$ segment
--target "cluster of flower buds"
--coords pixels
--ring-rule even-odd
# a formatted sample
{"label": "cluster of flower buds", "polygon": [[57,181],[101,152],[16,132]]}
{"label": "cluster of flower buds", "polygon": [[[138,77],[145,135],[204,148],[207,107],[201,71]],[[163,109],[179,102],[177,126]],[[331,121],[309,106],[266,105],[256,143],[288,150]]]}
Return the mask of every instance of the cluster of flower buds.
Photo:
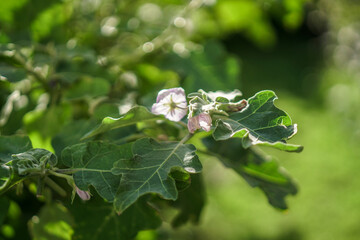
{"label": "cluster of flower buds", "polygon": [[213,92],[206,92],[200,89],[198,92],[189,94],[189,106],[187,103],[184,89],[180,88],[173,88],[171,89],[165,89],[160,91],[157,97],[156,103],[153,104],[152,109],[152,113],[159,115],[163,115],[168,119],[172,121],[180,121],[188,112],[188,129],[190,133],[194,133],[197,129],[202,129],[205,131],[210,131],[211,129],[213,119],[211,118],[215,115],[224,115],[228,117],[229,113],[241,111],[247,106],[247,101],[241,98],[241,91],[237,90],[227,93],[221,91]]}

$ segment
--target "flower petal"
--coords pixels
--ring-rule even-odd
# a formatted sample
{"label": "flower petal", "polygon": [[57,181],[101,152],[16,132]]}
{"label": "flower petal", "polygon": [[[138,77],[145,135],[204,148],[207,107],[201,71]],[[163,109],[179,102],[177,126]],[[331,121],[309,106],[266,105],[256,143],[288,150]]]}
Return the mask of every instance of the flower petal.
{"label": "flower petal", "polygon": [[165,115],[169,113],[170,111],[170,106],[168,104],[160,103],[155,103],[152,105],[152,109],[151,112],[157,115]]}
{"label": "flower petal", "polygon": [[168,113],[164,116],[168,119],[172,121],[178,122],[179,121],[187,114],[187,108],[184,109],[180,108],[176,108],[172,110],[168,112]]}
{"label": "flower petal", "polygon": [[166,97],[172,93],[176,94],[174,95],[184,96],[185,101],[186,101],[185,94],[185,93],[184,89],[179,87],[179,88],[164,89],[159,92],[156,100],[157,104],[159,102]]}

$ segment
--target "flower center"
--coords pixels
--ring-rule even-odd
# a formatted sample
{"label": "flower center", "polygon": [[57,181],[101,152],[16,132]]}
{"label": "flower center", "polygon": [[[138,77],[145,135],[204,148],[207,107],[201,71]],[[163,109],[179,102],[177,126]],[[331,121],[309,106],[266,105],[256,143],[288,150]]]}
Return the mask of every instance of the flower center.
{"label": "flower center", "polygon": [[171,103],[169,105],[171,109],[175,109],[177,106],[177,104],[175,102],[171,101]]}

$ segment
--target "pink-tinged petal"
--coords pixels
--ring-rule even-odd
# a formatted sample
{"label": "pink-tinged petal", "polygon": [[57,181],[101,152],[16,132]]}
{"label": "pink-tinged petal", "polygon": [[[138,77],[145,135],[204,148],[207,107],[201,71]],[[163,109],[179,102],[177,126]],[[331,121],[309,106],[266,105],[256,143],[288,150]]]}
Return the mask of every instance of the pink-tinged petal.
{"label": "pink-tinged petal", "polygon": [[89,192],[87,191],[80,190],[77,186],[76,188],[76,192],[79,197],[83,200],[86,201],[90,200],[91,197]]}
{"label": "pink-tinged petal", "polygon": [[159,92],[157,96],[156,102],[158,103],[159,102],[166,97],[172,93],[176,94],[177,95],[184,96],[185,101],[186,101],[185,94],[185,92],[183,88],[172,88],[170,89],[164,89]]}
{"label": "pink-tinged petal", "polygon": [[154,103],[152,106],[152,110],[150,111],[154,114],[159,115],[166,115],[170,110],[170,106],[166,104],[162,103]]}
{"label": "pink-tinged petal", "polygon": [[165,117],[170,120],[173,121],[177,122],[181,120],[187,113],[187,108],[184,109],[176,108],[174,109],[173,109],[166,114]]}
{"label": "pink-tinged petal", "polygon": [[197,116],[198,118],[199,124],[202,129],[208,132],[211,130],[212,120],[209,114],[203,113],[202,113]]}
{"label": "pink-tinged petal", "polygon": [[193,117],[189,118],[187,126],[190,133],[194,133],[196,130],[200,128],[198,116]]}

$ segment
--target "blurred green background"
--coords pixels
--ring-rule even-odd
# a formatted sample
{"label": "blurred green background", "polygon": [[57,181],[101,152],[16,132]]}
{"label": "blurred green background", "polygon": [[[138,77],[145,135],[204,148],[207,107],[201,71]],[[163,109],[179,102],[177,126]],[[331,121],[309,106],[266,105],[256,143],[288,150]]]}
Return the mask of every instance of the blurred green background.
{"label": "blurred green background", "polygon": [[[79,120],[88,113],[82,109],[91,108],[98,120],[114,112],[112,102],[122,106],[121,113],[137,102],[150,107],[158,90],[181,85],[188,92],[201,88],[205,90],[231,90],[238,87],[246,98],[263,89],[273,89],[278,95],[277,106],[287,111],[298,126],[298,133],[291,142],[304,145],[303,153],[284,153],[264,148],[264,151],[277,157],[298,183],[300,190],[296,196],[288,198],[290,209],[283,213],[272,208],[260,190],[250,188],[243,179],[214,159],[202,157],[207,196],[207,201],[198,226],[189,225],[174,230],[166,223],[157,231],[143,231],[136,239],[203,239],[286,240],[343,240],[360,239],[360,178],[356,177],[360,166],[359,130],[360,116],[360,3],[352,0],[205,0],[201,1],[167,0],[160,1],[122,0],[50,0],[13,0],[0,2],[0,42],[3,50],[19,49],[25,62],[10,66],[8,56],[3,54],[0,66],[0,104],[1,108],[0,125],[2,134],[13,134],[26,129],[36,146],[51,149],[50,141],[68,121],[66,113],[69,108]],[[57,127],[45,127],[43,135],[34,122],[41,119],[48,122],[51,115],[32,114],[26,113],[40,105],[42,92],[26,90],[27,82],[21,69],[27,64],[45,76],[55,72],[56,77],[52,78],[55,91],[72,104],[52,109],[65,119],[57,119]],[[10,223],[23,211],[22,227],[31,218],[31,208],[39,209],[40,205],[33,199],[12,208],[13,214],[2,227],[1,231],[5,239],[24,239],[14,233]],[[12,111],[3,110],[9,105],[9,97],[16,91],[29,99],[24,106],[20,100],[14,103]],[[103,95],[110,96],[106,101],[100,102]]]}

